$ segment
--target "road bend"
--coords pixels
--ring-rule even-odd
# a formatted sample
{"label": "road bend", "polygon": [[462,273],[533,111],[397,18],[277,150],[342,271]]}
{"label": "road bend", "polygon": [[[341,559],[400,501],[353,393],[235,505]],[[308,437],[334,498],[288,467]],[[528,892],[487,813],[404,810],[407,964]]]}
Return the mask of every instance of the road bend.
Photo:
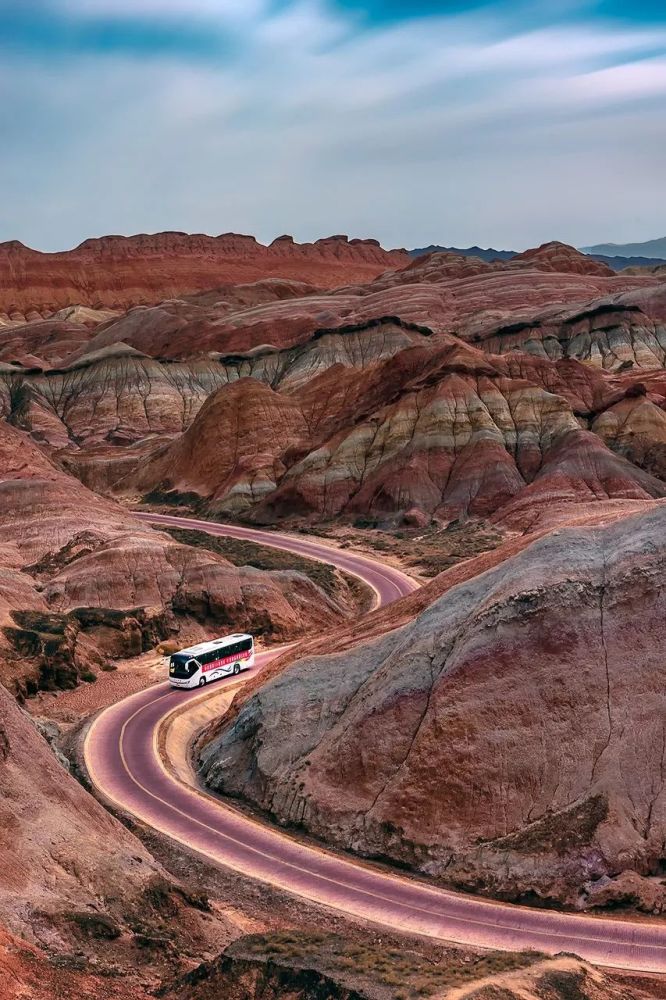
{"label": "road bend", "polygon": [[[93,722],[85,739],[84,754],[89,776],[101,796],[118,809],[131,814],[149,826],[212,861],[316,903],[399,931],[471,946],[510,950],[534,949],[551,954],[570,951],[593,963],[627,970],[666,973],[666,922],[654,919],[635,921],[603,918],[516,906],[453,892],[303,843],[274,827],[247,816],[226,803],[183,782],[166,769],[156,746],[160,725],[174,709],[208,696],[199,690],[177,690],[164,683],[133,695],[100,713]],[[252,541],[324,561],[357,576],[375,591],[378,606],[386,604],[414,590],[417,584],[404,573],[367,555],[334,548],[316,539],[170,516],[140,515],[155,524],[188,528]],[[280,650],[258,653],[251,675],[261,670]],[[210,696],[226,683],[239,683],[237,679],[217,682]]]}

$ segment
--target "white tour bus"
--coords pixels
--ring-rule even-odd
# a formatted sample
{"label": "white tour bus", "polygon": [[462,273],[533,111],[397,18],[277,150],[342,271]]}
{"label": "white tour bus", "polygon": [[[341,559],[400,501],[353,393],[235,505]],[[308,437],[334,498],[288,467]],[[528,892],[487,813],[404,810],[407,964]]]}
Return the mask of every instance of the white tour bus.
{"label": "white tour bus", "polygon": [[187,648],[172,655],[169,662],[169,679],[172,686],[183,688],[203,687],[207,683],[229,675],[238,675],[242,669],[250,668],[254,663],[254,638],[248,634],[234,634]]}

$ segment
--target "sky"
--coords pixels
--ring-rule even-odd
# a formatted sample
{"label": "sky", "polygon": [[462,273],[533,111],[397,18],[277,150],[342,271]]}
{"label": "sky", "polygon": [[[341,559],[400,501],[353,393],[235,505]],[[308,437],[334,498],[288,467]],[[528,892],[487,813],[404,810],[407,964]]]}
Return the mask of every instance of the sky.
{"label": "sky", "polygon": [[479,0],[473,4],[455,0],[0,0],[0,240],[17,239],[40,250],[68,249],[91,235],[167,231],[251,233],[265,243],[286,232],[303,241],[337,233],[378,238],[385,247],[477,244],[519,250],[556,238],[577,245],[645,240],[665,235],[666,99],[666,4],[661,0]]}

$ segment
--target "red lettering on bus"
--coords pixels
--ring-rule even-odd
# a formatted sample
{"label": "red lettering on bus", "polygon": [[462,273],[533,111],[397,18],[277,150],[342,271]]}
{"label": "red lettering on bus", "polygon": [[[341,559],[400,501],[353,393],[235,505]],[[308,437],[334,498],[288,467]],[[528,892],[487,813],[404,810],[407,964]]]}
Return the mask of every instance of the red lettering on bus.
{"label": "red lettering on bus", "polygon": [[233,663],[248,659],[252,656],[252,649],[239,655],[234,655],[223,657],[210,663],[206,664],[202,667],[202,672],[209,672],[216,669],[225,664]]}

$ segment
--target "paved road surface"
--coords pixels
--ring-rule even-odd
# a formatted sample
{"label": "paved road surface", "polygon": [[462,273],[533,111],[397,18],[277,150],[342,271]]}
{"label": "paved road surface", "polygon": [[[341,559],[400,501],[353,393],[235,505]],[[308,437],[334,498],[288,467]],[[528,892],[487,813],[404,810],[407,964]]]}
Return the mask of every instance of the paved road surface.
{"label": "paved road surface", "polygon": [[[165,682],[130,697],[102,712],[90,728],[85,745],[85,758],[91,778],[101,794],[118,807],[211,860],[315,902],[407,932],[423,934],[448,941],[495,948],[575,952],[593,963],[633,970],[666,972],[666,922],[611,920],[501,904],[440,889],[302,844],[272,827],[256,822],[215,798],[178,781],[164,767],[155,749],[155,736],[162,720],[177,707],[202,696],[201,690],[173,690]],[[348,550],[336,550],[314,539],[172,517],[148,516],[151,521],[244,538],[325,560],[360,577],[376,590],[378,603],[386,604],[413,590],[417,585],[400,571]],[[277,654],[273,651],[257,655],[255,673]]]}

